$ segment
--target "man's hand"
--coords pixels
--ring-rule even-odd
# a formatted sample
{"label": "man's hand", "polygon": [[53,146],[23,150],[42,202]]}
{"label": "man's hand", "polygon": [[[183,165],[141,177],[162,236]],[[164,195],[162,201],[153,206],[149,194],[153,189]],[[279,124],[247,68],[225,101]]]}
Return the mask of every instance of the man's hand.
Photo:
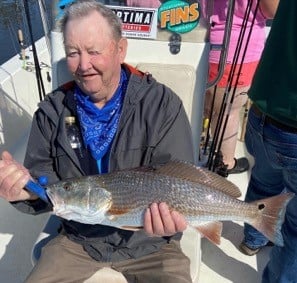
{"label": "man's hand", "polygon": [[185,219],[182,215],[175,211],[170,211],[166,203],[162,203],[158,204],[154,202],[147,210],[144,217],[144,230],[151,236],[170,236],[175,234],[175,233],[184,231],[187,227],[187,223]]}
{"label": "man's hand", "polygon": [[34,199],[31,193],[30,193],[24,189],[25,186],[31,177],[27,169],[21,164],[14,160],[10,153],[4,151],[1,156],[0,165],[0,196],[8,201],[16,201],[23,200]]}

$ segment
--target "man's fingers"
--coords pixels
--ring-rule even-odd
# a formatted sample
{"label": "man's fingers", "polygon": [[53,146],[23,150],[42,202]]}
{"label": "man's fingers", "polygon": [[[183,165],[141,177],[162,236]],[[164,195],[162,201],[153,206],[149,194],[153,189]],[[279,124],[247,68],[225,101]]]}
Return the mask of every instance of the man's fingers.
{"label": "man's fingers", "polygon": [[160,214],[158,204],[154,203],[150,206],[150,207],[152,222],[151,220],[152,224],[153,233],[156,235],[163,235],[164,233],[164,229],[162,220]]}
{"label": "man's fingers", "polygon": [[184,216],[179,213],[176,211],[172,211],[171,214],[173,220],[175,224],[176,231],[181,231],[179,232],[184,231],[187,227],[187,223]]}
{"label": "man's fingers", "polygon": [[176,233],[176,226],[173,218],[167,204],[165,203],[160,203],[159,206],[159,211],[162,222],[162,226],[163,232],[167,235],[172,235]]}
{"label": "man's fingers", "polygon": [[27,191],[23,189],[30,178],[29,171],[21,164],[14,160],[10,153],[5,151],[1,154],[0,167],[0,196],[5,199],[9,201],[13,201],[27,199],[31,196]]}
{"label": "man's fingers", "polygon": [[148,235],[153,236],[154,232],[153,234],[152,220],[150,208],[147,208],[144,216],[144,228],[146,232]]}
{"label": "man's fingers", "polygon": [[7,161],[13,161],[13,157],[12,156],[9,152],[5,151],[3,151],[1,157],[2,160]]}
{"label": "man's fingers", "polygon": [[169,236],[174,234],[177,232],[185,230],[187,225],[184,217],[177,212],[171,212],[168,207],[167,203],[162,203],[158,204],[154,202],[147,210],[144,217],[144,228],[146,232],[150,235],[161,236]]}
{"label": "man's fingers", "polygon": [[28,197],[28,193],[25,191],[23,189],[30,178],[29,174],[24,174],[21,170],[17,170],[17,171],[13,170],[13,166],[10,166],[6,171],[6,175],[3,179],[2,177],[0,184],[2,189],[0,192],[1,196],[9,201],[12,201]]}

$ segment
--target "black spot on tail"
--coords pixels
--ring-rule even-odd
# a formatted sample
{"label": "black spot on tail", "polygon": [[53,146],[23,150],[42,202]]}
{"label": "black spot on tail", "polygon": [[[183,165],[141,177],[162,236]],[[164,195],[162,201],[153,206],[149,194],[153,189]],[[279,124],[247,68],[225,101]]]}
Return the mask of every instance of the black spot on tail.
{"label": "black spot on tail", "polygon": [[293,193],[285,193],[272,197],[268,198],[253,202],[253,203],[257,205],[258,210],[259,214],[258,215],[251,225],[263,234],[272,242],[279,246],[283,246],[283,239],[281,231],[281,227],[284,220],[286,207],[288,203],[294,195]]}

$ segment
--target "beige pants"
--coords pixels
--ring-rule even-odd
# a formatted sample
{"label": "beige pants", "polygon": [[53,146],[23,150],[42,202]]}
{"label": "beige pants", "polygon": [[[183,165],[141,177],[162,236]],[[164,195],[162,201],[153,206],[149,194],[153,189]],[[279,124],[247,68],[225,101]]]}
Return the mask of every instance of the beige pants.
{"label": "beige pants", "polygon": [[[240,112],[243,106],[247,100],[247,96],[246,92],[248,91],[249,87],[237,87],[234,100],[231,106],[228,102],[226,108],[222,126],[224,125],[225,119],[228,112],[230,106],[229,116],[222,143],[221,147],[221,151],[223,156],[223,160],[224,164],[229,165],[228,168],[232,168],[234,164],[234,159],[238,132],[240,120]],[[215,98],[213,110],[213,113],[211,113],[211,107],[213,99],[214,91],[214,87],[207,90],[205,98],[204,116],[207,118],[211,117],[211,130],[212,134],[214,134],[223,99],[224,96],[225,88],[220,88],[218,87],[215,94]],[[233,89],[232,88],[227,99],[229,103],[233,93]]]}
{"label": "beige pants", "polygon": [[[190,261],[182,252],[177,242],[173,241],[162,248],[159,252],[148,255],[141,258],[111,263],[104,263],[93,260],[84,250],[82,246],[70,240],[65,235],[59,235],[46,245],[42,250],[41,257],[26,280],[25,283],[50,283],[83,282],[89,278],[101,268],[108,267],[121,272],[129,283],[143,283],[147,282],[166,283],[188,283],[192,282],[190,275]],[[97,283],[108,283],[112,281],[105,278],[103,281],[96,280]]]}

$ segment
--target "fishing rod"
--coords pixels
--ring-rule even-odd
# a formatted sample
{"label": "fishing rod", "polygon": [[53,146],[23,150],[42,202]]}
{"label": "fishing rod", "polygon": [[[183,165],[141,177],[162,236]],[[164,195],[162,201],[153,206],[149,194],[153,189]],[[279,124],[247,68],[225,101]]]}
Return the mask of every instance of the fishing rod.
{"label": "fishing rod", "polygon": [[31,40],[33,56],[35,68],[35,72],[38,89],[39,93],[39,97],[40,101],[44,98],[46,94],[45,89],[43,82],[40,65],[39,62],[37,54],[37,52],[34,40],[33,35],[32,25],[30,17],[28,1],[24,0],[23,1],[23,3],[26,17],[28,25],[30,38]]}
{"label": "fishing rod", "polygon": [[[220,150],[226,128],[230,114],[232,105],[233,105],[234,100],[239,80],[239,76],[236,77],[235,85],[233,88],[233,90],[229,105],[228,110],[225,121],[222,134],[221,133],[221,137],[218,149]],[[250,29],[248,34],[247,41],[245,45],[243,54],[239,66],[238,73],[240,74],[244,63],[244,59],[246,54],[251,35],[255,20],[257,12],[258,12],[259,4],[259,0],[258,0],[256,6],[253,17]],[[228,93],[230,93],[232,87],[232,83],[231,83],[228,90]],[[235,71],[235,66],[232,78],[232,82],[233,82]],[[247,27],[245,25],[245,31]],[[239,58],[239,54],[238,52],[238,56]]]}
{"label": "fishing rod", "polygon": [[[252,2],[253,1],[249,1],[243,20],[243,22],[234,55],[232,63],[230,72],[228,77],[227,84],[224,94],[217,122],[213,139],[211,146],[208,160],[207,165],[209,170],[213,171],[217,171],[220,175],[227,176],[227,165],[224,164],[222,160],[222,155],[220,150],[223,140],[229,117],[235,96],[239,78],[237,75],[236,81],[234,85],[233,90],[229,104],[228,108],[227,108],[229,95],[231,91],[234,79],[236,68],[238,64],[239,57],[245,34],[246,34],[248,20],[251,12]],[[248,35],[239,67],[238,72],[240,74],[243,64],[247,49],[249,43],[252,30],[258,10],[259,6],[259,0],[258,0],[256,6],[252,20],[251,26]],[[212,106],[212,108],[214,104],[216,88],[215,87],[214,92]],[[223,123],[223,119],[225,115],[226,109],[227,113],[225,118],[224,125]],[[222,125],[223,124],[223,127],[221,131]]]}
{"label": "fishing rod", "polygon": [[[220,151],[221,146],[225,130],[225,123],[222,130],[223,120],[228,102],[229,95],[233,84],[234,76],[240,53],[242,47],[243,41],[246,31],[247,24],[251,8],[252,1],[249,1],[243,20],[242,26],[240,32],[231,67],[230,72],[228,76],[227,83],[223,96],[223,98],[217,122],[214,135],[214,149],[213,155],[214,153],[215,158],[211,160],[212,171],[218,170],[222,175],[226,176],[227,170],[227,165],[224,165]],[[232,106],[231,101],[230,99],[229,106],[229,110]],[[236,92],[236,83],[234,86]],[[215,100],[215,94],[213,98]],[[244,58],[244,56],[241,57]]]}
{"label": "fishing rod", "polygon": [[[228,78],[227,85],[225,89],[222,104],[220,110],[219,117],[216,130],[217,130],[218,139],[217,140],[217,152],[219,153],[220,151],[225,132],[229,116],[232,106],[237,87],[238,81],[239,76],[237,76],[237,82],[233,84],[236,68],[238,65],[239,56],[242,48],[243,42],[244,37],[246,33],[248,20],[251,10],[252,1],[249,1],[243,20],[242,27],[239,36],[232,63],[230,72]],[[241,62],[239,66],[238,74],[240,74],[242,67],[246,51],[246,47],[248,46],[248,40],[243,53]],[[228,102],[231,90],[233,85],[234,85],[233,90],[230,101]],[[227,170],[227,166],[224,168],[220,168]],[[225,117],[226,109],[228,112]],[[223,120],[225,116],[224,125]],[[223,123],[223,127],[221,131],[221,129]],[[215,164],[216,167],[219,164]],[[250,32],[252,29],[250,27]],[[227,108],[228,105],[228,110]]]}
{"label": "fishing rod", "polygon": [[[228,8],[224,33],[223,41],[221,45],[211,45],[211,50],[221,50],[219,64],[218,68],[218,72],[216,76],[213,81],[207,83],[207,89],[213,86],[216,93],[217,85],[218,81],[220,80],[223,75],[227,59],[227,54],[230,41],[231,34],[233,21],[233,17],[235,4],[235,0],[229,0]],[[212,114],[207,121],[206,130],[206,137],[204,143],[204,148],[202,145],[202,155],[207,157],[207,150],[210,144],[211,149],[209,153],[210,155],[212,152],[212,147],[213,143],[210,140],[210,127],[212,120]],[[214,3],[212,0],[212,6],[211,8],[209,2],[207,2],[208,15],[209,14],[210,9],[213,13],[214,6],[213,8]],[[214,99],[211,106],[210,113],[213,113],[214,105]]]}
{"label": "fishing rod", "polygon": [[38,0],[39,8],[40,13],[43,26],[47,48],[50,58],[51,56],[51,44],[49,36],[50,31],[46,14],[47,12],[46,4],[45,4],[44,0]]}

